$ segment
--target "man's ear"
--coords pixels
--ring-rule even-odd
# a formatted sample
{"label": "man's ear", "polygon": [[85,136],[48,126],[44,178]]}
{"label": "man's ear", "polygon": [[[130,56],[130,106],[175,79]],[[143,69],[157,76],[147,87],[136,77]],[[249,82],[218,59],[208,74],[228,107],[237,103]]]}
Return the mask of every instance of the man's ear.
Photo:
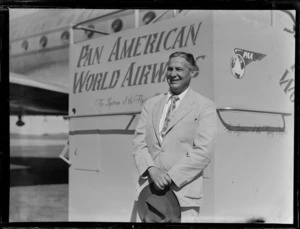
{"label": "man's ear", "polygon": [[195,70],[191,70],[191,77],[194,78],[198,76],[199,72],[200,71]]}

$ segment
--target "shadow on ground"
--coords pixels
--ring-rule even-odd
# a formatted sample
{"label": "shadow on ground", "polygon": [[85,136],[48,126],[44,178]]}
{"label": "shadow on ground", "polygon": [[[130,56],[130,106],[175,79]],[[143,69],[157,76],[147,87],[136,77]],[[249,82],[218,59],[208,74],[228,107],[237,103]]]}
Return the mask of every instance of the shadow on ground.
{"label": "shadow on ground", "polygon": [[39,185],[54,184],[68,184],[68,165],[63,161],[59,158],[47,158],[29,157],[23,158],[25,157],[11,157],[9,163],[19,165],[26,166],[26,168],[18,169],[14,169],[10,171],[10,187],[21,186]]}

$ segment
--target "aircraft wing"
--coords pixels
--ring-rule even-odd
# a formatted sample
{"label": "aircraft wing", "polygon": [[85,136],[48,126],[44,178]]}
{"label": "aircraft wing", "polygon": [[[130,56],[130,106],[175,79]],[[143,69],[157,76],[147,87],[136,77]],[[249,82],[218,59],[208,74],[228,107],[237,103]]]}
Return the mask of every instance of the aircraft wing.
{"label": "aircraft wing", "polygon": [[26,76],[10,72],[10,84],[9,88],[10,92],[10,115],[68,115],[68,90],[65,86],[59,85],[52,85],[27,79]]}

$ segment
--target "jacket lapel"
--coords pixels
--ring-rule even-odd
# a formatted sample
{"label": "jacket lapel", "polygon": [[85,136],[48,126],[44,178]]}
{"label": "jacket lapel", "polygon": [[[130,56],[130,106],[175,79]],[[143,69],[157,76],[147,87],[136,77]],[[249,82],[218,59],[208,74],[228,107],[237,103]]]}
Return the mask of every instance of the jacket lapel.
{"label": "jacket lapel", "polygon": [[157,139],[161,143],[160,139],[159,130],[159,124],[160,120],[163,110],[165,104],[167,99],[167,95],[165,94],[161,99],[156,102],[152,111],[152,116],[153,124]]}
{"label": "jacket lapel", "polygon": [[169,123],[166,133],[167,134],[169,130],[185,116],[191,111],[194,109],[194,104],[195,106],[196,102],[193,96],[193,92],[190,88],[189,90],[181,102],[179,106],[175,112]]}

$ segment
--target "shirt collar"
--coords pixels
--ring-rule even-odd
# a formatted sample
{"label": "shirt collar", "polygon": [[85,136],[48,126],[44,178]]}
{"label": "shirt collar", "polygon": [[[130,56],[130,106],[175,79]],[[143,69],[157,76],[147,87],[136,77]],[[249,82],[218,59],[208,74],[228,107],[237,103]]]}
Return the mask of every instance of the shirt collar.
{"label": "shirt collar", "polygon": [[[181,101],[187,93],[190,88],[189,86],[187,89],[180,94],[178,96],[179,100]],[[170,90],[169,90],[167,94],[167,99],[166,103],[168,103],[169,100],[172,95],[173,95]]]}

